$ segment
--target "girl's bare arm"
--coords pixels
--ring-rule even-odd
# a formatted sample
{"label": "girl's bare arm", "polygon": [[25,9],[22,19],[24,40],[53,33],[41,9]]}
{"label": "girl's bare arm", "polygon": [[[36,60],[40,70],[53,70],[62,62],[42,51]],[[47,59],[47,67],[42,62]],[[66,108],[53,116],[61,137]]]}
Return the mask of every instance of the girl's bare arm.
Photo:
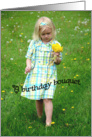
{"label": "girl's bare arm", "polygon": [[26,59],[26,66],[31,67],[31,60],[30,59]]}
{"label": "girl's bare arm", "polygon": [[29,71],[30,73],[31,67],[31,60],[30,59],[26,59],[26,64],[25,73],[26,75]]}

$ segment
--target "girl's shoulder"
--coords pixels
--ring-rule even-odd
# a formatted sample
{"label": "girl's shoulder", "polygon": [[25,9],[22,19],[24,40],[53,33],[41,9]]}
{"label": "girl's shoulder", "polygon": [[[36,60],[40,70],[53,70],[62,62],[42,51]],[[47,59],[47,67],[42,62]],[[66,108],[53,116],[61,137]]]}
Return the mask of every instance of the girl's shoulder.
{"label": "girl's shoulder", "polygon": [[32,46],[34,44],[34,40],[30,40],[30,42],[29,46]]}
{"label": "girl's shoulder", "polygon": [[35,47],[35,41],[34,40],[30,40],[29,47],[28,45],[29,50],[32,49],[36,48]]}
{"label": "girl's shoulder", "polygon": [[39,41],[31,40],[29,46],[31,47],[36,46],[34,45],[39,43]]}
{"label": "girl's shoulder", "polygon": [[41,40],[31,40],[32,45],[33,44],[37,44],[41,43]]}
{"label": "girl's shoulder", "polygon": [[56,40],[53,40],[53,44],[56,44],[57,43],[61,45],[61,43]]}

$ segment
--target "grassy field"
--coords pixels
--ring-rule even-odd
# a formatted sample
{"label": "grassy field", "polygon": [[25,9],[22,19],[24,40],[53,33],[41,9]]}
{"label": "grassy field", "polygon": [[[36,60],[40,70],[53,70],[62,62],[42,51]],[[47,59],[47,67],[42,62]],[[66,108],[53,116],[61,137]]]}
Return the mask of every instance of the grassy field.
{"label": "grassy field", "polygon": [[[34,11],[2,11],[1,14],[1,135],[4,136],[91,136],[91,12],[89,11],[40,11],[42,12]],[[53,101],[53,122],[54,122],[52,126],[48,128],[45,127],[45,114],[44,110],[42,119],[38,119],[36,114],[35,101],[24,98],[20,96],[21,91],[21,87],[23,84],[26,77],[24,73],[26,65],[26,59],[25,57],[29,43],[32,38],[32,34],[34,29],[34,26],[37,20],[40,16],[46,16],[51,18],[54,23],[56,27],[57,33],[56,39],[61,43],[64,49],[63,54],[63,59],[60,65],[57,65],[58,76],[58,80],[64,80],[71,79],[80,81],[80,85],[78,84],[70,83],[70,85],[67,83],[62,83],[58,84],[56,89]],[[17,94],[12,86],[15,85],[19,87],[19,91]]]}

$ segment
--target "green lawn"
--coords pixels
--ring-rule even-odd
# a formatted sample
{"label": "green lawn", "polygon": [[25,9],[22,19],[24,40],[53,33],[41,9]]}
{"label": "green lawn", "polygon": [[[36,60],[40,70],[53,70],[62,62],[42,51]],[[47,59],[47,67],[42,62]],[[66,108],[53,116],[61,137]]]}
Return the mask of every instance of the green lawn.
{"label": "green lawn", "polygon": [[[34,11],[2,11],[1,14],[1,135],[4,136],[91,136],[91,12],[89,11],[40,11],[42,12]],[[24,98],[20,96],[21,92],[21,87],[26,77],[24,73],[26,65],[26,59],[25,57],[29,43],[28,43],[31,38],[32,40],[32,34],[34,30],[34,26],[38,18],[44,16],[46,16],[52,19],[56,27],[57,33],[56,39],[60,42],[64,49],[63,52],[63,59],[60,65],[57,65],[58,76],[58,80],[68,80],[66,79],[79,80],[81,85],[77,84],[71,83],[70,84],[66,83],[57,84],[57,86],[54,97],[53,102],[53,122],[55,122],[51,127],[47,128],[45,126],[45,114],[44,110],[42,119],[38,119],[36,114],[35,101]],[[19,92],[15,93],[12,85],[19,86]]]}

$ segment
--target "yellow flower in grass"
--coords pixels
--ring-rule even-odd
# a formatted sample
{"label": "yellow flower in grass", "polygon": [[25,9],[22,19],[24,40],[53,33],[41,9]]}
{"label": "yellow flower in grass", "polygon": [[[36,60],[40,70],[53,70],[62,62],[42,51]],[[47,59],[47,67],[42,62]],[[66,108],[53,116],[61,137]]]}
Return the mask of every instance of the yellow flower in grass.
{"label": "yellow flower in grass", "polygon": [[67,53],[64,54],[67,55]]}
{"label": "yellow flower in grass", "polygon": [[22,38],[21,41],[22,42],[23,42]]}
{"label": "yellow flower in grass", "polygon": [[3,98],[0,99],[3,100]]}
{"label": "yellow flower in grass", "polygon": [[70,107],[73,109],[74,107],[75,106]]}
{"label": "yellow flower in grass", "polygon": [[23,33],[20,34],[23,35]]}
{"label": "yellow flower in grass", "polygon": [[11,94],[13,93],[12,91]]}
{"label": "yellow flower in grass", "polygon": [[51,122],[52,125],[56,123],[55,122]]}
{"label": "yellow flower in grass", "polygon": [[62,64],[65,65],[65,63]]}
{"label": "yellow flower in grass", "polygon": [[85,47],[80,47],[83,48]]}
{"label": "yellow flower in grass", "polygon": [[56,52],[62,52],[63,51],[63,47],[59,46],[61,45],[57,43],[55,44],[53,44],[52,47],[53,51]]}
{"label": "yellow flower in grass", "polygon": [[21,86],[23,86],[22,82],[20,85]]}
{"label": "yellow flower in grass", "polygon": [[65,109],[61,109],[64,111],[65,111]]}
{"label": "yellow flower in grass", "polygon": [[73,92],[73,90],[70,91]]}
{"label": "yellow flower in grass", "polygon": [[64,86],[61,87],[64,88]]}
{"label": "yellow flower in grass", "polygon": [[76,60],[76,58],[73,59]]}
{"label": "yellow flower in grass", "polygon": [[86,44],[91,44],[89,42]]}
{"label": "yellow flower in grass", "polygon": [[86,35],[88,35],[88,33],[83,34]]}
{"label": "yellow flower in grass", "polygon": [[2,92],[5,92],[5,90],[2,90]]}
{"label": "yellow flower in grass", "polygon": [[69,126],[69,124],[67,123],[64,125]]}
{"label": "yellow flower in grass", "polygon": [[27,127],[30,128],[32,128],[32,126]]}
{"label": "yellow flower in grass", "polygon": [[78,77],[80,75],[75,75]]}
{"label": "yellow flower in grass", "polygon": [[74,78],[76,78],[75,75]]}
{"label": "yellow flower in grass", "polygon": [[91,59],[87,58],[89,59],[85,59],[89,61]]}

